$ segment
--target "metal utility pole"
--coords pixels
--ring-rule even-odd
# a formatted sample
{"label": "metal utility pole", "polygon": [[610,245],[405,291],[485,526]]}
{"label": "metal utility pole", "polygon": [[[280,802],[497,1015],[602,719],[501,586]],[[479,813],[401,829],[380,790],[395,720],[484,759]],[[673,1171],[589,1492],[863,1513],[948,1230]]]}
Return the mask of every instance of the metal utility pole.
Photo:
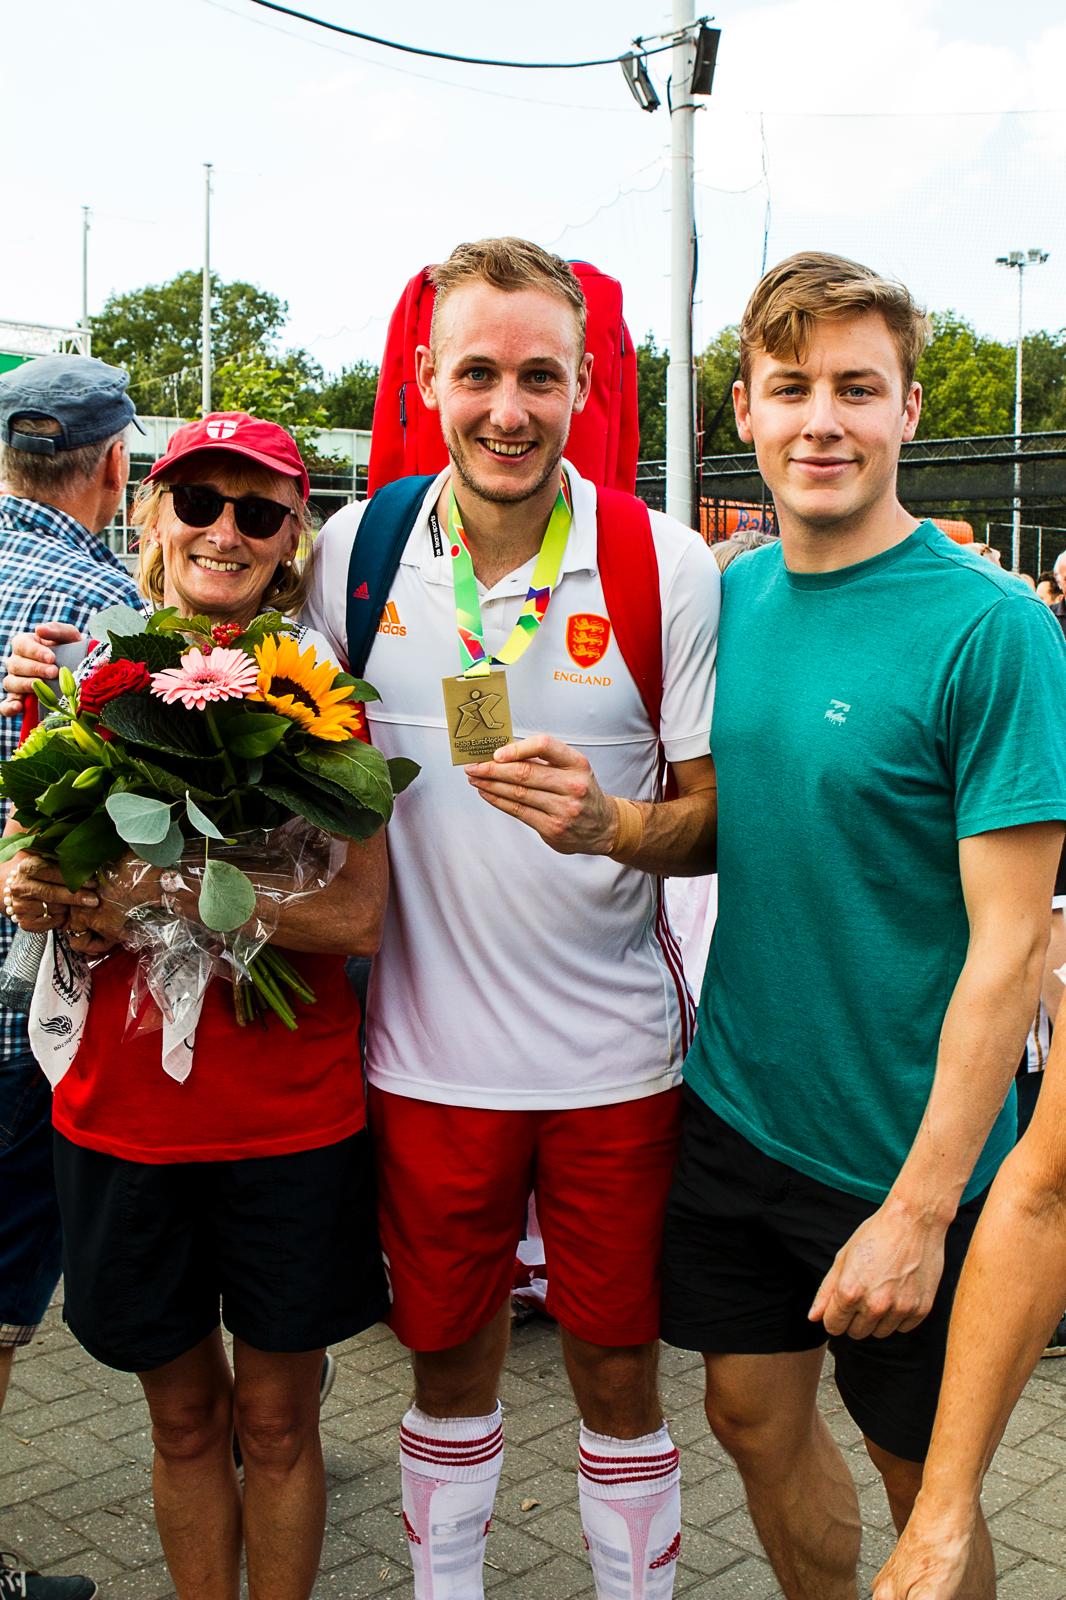
{"label": "metal utility pole", "polygon": [[207,415],[212,409],[211,378],[212,368],[211,333],[210,227],[212,163],[205,163],[205,222],[203,276],[202,281],[202,383],[201,406],[203,415]]}
{"label": "metal utility pole", "polygon": [[1023,403],[1023,343],[1024,335],[1023,312],[1024,274],[1027,266],[1046,263],[1049,254],[1036,248],[1025,251],[1012,251],[1006,256],[997,258],[997,263],[1018,271],[1018,311],[1015,382],[1013,496],[1012,524],[1012,570],[1020,570],[1022,510],[1021,487],[1021,459]]}
{"label": "metal utility pole", "polygon": [[694,102],[691,91],[695,51],[693,0],[673,0],[673,25],[678,37],[673,49],[670,89],[672,175],[671,204],[671,326],[667,386],[666,423],[666,512],[687,526],[693,526],[694,470],[694,397],[692,351],[692,308],[695,237],[694,202]]}
{"label": "metal utility pole", "polygon": [[80,324],[83,328],[89,328],[88,303],[88,237],[90,229],[90,208],[82,205],[82,306]]}

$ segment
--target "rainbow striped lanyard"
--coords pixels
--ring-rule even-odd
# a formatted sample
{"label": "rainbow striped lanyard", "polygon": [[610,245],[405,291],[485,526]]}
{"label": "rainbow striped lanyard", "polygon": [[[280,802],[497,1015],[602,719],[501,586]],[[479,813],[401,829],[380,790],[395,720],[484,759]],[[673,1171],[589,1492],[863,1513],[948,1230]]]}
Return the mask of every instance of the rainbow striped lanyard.
{"label": "rainbow striped lanyard", "polygon": [[497,655],[491,656],[486,651],[480,601],[473,564],[454,493],[449,493],[448,526],[462,676],[485,676],[494,665],[508,666],[517,661],[529,646],[545,615],[560,572],[572,522],[571,492],[565,473],[537,558],[526,598],[514,628]]}

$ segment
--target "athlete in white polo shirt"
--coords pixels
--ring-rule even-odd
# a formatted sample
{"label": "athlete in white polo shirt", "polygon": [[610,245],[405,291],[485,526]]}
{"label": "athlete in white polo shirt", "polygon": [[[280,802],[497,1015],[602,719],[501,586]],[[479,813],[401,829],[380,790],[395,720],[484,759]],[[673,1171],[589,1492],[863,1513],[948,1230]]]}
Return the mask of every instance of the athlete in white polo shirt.
{"label": "athlete in white polo shirt", "polygon": [[[389,826],[393,887],[384,942],[372,981],[367,1059],[380,1172],[383,1239],[395,1292],[392,1327],[414,1353],[416,1397],[401,1430],[404,1509],[419,1598],[480,1595],[481,1560],[503,1452],[497,1387],[507,1343],[512,1262],[532,1187],[551,1266],[549,1298],[582,1416],[580,1487],[583,1521],[599,1595],[660,1600],[671,1592],[680,1532],[677,1455],[662,1418],[656,1379],[659,1238],[676,1139],[678,1082],[693,1015],[657,879],[611,858],[632,851],[632,810],[605,799],[597,855],[561,855],[484,803],[450,751],[441,684],[472,659],[461,654],[452,549],[465,540],[477,581],[473,634],[490,659],[503,652],[514,736],[551,728],[550,759],[596,777],[605,794],[652,801],[660,795],[658,743],[611,628],[597,570],[596,490],[561,459],[571,419],[589,393],[582,290],[567,264],[520,240],[461,246],[438,272],[432,348],[420,350],[420,391],[440,418],[452,465],[431,486],[407,544],[366,670],[383,698],[367,708],[376,747],[419,760],[423,772]],[[710,839],[710,728],[719,582],[704,542],[674,521],[652,513],[662,612],[663,682],[661,741],[679,796],[662,804],[663,835]],[[361,505],[335,515],[319,535],[308,619],[343,653],[348,564]],[[541,593],[527,649],[506,646],[531,587]],[[638,859],[648,869],[657,828],[649,826]],[[488,679],[470,677],[472,718]]]}

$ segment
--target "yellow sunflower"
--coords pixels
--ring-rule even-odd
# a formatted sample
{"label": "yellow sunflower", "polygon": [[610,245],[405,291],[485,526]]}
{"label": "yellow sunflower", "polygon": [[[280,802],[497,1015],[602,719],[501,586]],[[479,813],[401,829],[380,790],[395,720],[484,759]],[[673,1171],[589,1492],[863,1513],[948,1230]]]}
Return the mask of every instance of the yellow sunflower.
{"label": "yellow sunflower", "polygon": [[288,635],[266,637],[254,650],[259,668],[256,691],[248,698],[266,703],[277,713],[294,721],[309,733],[321,739],[338,742],[357,736],[364,726],[360,706],[350,698],[350,687],[331,687],[337,671],[329,662],[317,663],[313,645],[301,653],[297,641]]}

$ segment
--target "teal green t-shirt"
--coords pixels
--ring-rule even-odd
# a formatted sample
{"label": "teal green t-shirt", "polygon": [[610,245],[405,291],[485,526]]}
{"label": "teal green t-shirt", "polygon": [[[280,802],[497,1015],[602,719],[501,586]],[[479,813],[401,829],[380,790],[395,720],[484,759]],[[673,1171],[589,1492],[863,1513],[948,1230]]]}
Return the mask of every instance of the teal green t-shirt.
{"label": "teal green t-shirt", "polygon": [[[832,1187],[879,1201],[888,1192],[912,1144],[932,1085],[940,1028],[966,953],[969,930],[958,865],[958,839],[996,829],[1066,817],[1066,648],[1057,620],[1019,581],[956,545],[927,521],[902,543],[862,563],[827,573],[789,573],[777,543],[741,557],[725,573],[712,738],[719,799],[719,907],[686,1080],[716,1113],[762,1151]],[[984,1189],[1016,1137],[1012,1092],[975,1167],[967,1197]]]}

